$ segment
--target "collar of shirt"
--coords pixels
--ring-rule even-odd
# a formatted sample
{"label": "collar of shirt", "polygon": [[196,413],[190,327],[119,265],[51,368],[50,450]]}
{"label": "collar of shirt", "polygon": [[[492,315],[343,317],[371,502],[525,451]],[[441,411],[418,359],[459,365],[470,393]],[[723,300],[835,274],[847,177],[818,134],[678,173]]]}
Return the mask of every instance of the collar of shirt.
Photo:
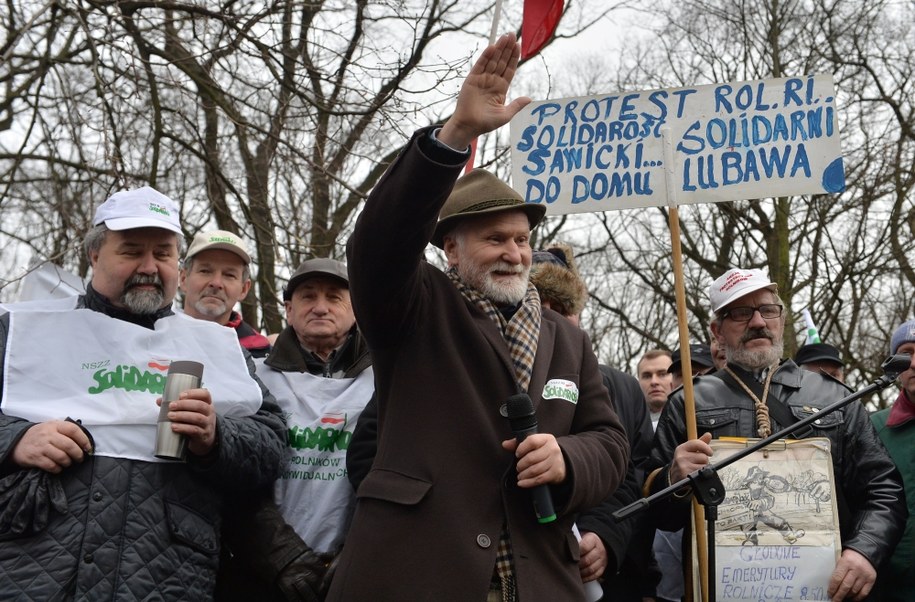
{"label": "collar of shirt", "polygon": [[893,405],[888,416],[886,424],[889,427],[895,427],[908,422],[915,418],[915,404],[908,397],[905,391],[901,391]]}

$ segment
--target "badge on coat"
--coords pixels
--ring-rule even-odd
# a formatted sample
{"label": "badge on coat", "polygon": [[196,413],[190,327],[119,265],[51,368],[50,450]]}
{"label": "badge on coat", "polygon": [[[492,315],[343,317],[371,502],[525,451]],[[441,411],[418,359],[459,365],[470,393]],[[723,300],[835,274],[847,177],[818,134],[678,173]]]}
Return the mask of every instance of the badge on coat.
{"label": "badge on coat", "polygon": [[551,379],[545,384],[542,396],[543,399],[563,399],[577,405],[579,394],[578,388],[576,383],[565,379]]}

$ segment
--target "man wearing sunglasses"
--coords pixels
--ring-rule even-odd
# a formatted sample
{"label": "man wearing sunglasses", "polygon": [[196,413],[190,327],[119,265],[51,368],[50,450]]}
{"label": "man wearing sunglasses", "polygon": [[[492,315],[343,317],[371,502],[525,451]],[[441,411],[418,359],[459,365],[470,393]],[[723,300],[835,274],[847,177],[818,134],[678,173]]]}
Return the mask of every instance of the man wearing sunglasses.
{"label": "man wearing sunglasses", "polygon": [[[731,269],[712,283],[708,292],[714,317],[710,330],[727,357],[727,365],[714,375],[701,376],[693,383],[699,439],[686,441],[682,390],[671,396],[658,425],[650,465],[658,468],[646,479],[646,491],[657,492],[708,464],[712,454],[711,439],[725,437],[766,437],[846,396],[850,391],[837,381],[799,368],[791,359],[783,360],[783,337],[786,313],[775,286],[762,270]],[[842,552],[827,586],[831,600],[865,600],[872,589],[879,566],[893,554],[907,515],[900,476],[875,431],[862,404],[853,403],[820,419],[796,437],[826,437],[830,440],[842,546]],[[674,530],[685,525],[689,514],[689,495],[670,497],[665,508],[654,513],[662,529]],[[826,502],[831,491],[823,487],[806,493]],[[786,531],[783,535],[789,544],[800,535]]]}

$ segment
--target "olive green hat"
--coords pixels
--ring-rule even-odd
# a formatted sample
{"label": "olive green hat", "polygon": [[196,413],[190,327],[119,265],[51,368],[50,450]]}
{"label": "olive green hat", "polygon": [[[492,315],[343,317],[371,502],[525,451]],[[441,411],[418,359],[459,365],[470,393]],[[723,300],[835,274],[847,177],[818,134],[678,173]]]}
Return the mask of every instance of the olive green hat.
{"label": "olive green hat", "polygon": [[443,237],[464,218],[513,209],[519,209],[525,213],[532,229],[536,226],[545,214],[546,206],[542,204],[525,203],[520,194],[488,171],[476,168],[466,175],[458,179],[451,194],[443,206],[435,229],[431,241],[436,247],[443,248]]}

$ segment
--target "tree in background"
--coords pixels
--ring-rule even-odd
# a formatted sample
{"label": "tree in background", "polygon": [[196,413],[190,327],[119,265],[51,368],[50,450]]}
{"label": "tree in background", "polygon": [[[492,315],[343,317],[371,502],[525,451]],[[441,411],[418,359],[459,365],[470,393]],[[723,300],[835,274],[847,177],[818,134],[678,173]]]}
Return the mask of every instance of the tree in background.
{"label": "tree in background", "polygon": [[[88,269],[77,247],[97,205],[113,191],[149,183],[179,201],[188,239],[199,230],[217,227],[237,232],[253,244],[257,262],[255,287],[244,307],[245,319],[273,333],[281,328],[277,291],[298,263],[312,256],[340,256],[362,200],[415,127],[446,118],[466,66],[487,40],[494,0],[369,2],[142,2],[74,0],[6,3],[0,14],[0,267],[9,281],[19,277],[32,255],[85,275]],[[547,51],[522,66],[512,93],[539,99],[822,73],[835,75],[848,189],[842,194],[688,206],[680,208],[690,329],[694,340],[708,341],[707,283],[732,265],[769,268],[794,314],[808,306],[825,340],[842,349],[855,384],[874,377],[893,326],[910,316],[915,305],[915,202],[915,116],[912,111],[915,7],[906,2],[846,0],[659,0],[651,4],[589,0],[567,4],[557,36],[569,59]],[[535,234],[536,245],[560,238],[574,244],[593,299],[583,321],[604,360],[628,370],[647,347],[677,347],[667,211],[656,208],[550,218]],[[481,141],[477,162],[508,178],[507,131]],[[596,53],[576,38],[595,23],[609,35],[621,35],[619,57]],[[520,25],[520,3],[505,3],[501,30]],[[627,6],[640,7],[625,23],[617,11]]]}
{"label": "tree in background", "polygon": [[[238,233],[252,242],[257,265],[255,284],[243,308],[246,320],[274,333],[282,327],[277,288],[300,262],[312,256],[342,256],[348,230],[365,197],[415,127],[444,118],[470,60],[487,42],[494,0],[463,2],[428,0],[331,2],[296,0],[248,3],[95,1],[81,0],[70,2],[18,2],[5,5],[0,70],[0,206],[5,273],[19,275],[30,253],[85,274],[88,268],[75,247],[91,220],[94,207],[115,190],[149,183],[179,201],[188,240],[200,229],[216,227]],[[572,35],[591,24],[581,14],[599,18],[610,9],[593,1],[576,8],[564,35]],[[521,4],[503,11],[503,28],[521,24]]]}
{"label": "tree in background", "polygon": [[430,92],[452,88],[474,46],[460,60],[445,61],[433,51],[441,37],[474,34],[483,41],[488,3],[421,2],[371,3],[363,0],[351,3],[289,1],[272,3],[26,2],[6,5],[2,69],[0,176],[7,274],[22,264],[28,250],[86,274],[75,245],[89,225],[94,206],[115,190],[150,183],[180,202],[188,239],[199,229],[219,227],[252,239],[257,259],[256,292],[245,307],[246,319],[277,332],[281,327],[277,289],[286,274],[308,256],[340,256],[347,228],[363,199],[415,125],[435,113],[445,95]]}

